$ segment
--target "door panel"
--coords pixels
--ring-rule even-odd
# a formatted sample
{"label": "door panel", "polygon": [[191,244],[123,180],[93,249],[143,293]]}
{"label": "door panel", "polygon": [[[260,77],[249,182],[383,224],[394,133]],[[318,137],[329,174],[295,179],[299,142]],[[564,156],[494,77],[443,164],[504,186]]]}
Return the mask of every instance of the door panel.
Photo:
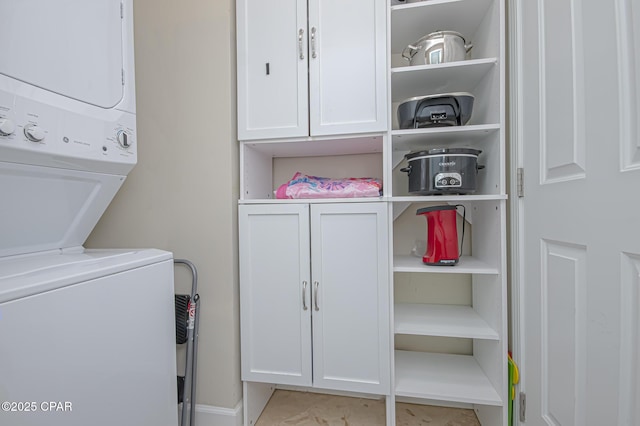
{"label": "door panel", "polygon": [[540,57],[542,100],[541,98],[543,182],[581,178],[585,177],[584,115],[583,104],[584,83],[582,53],[582,36],[580,30],[580,21],[575,19],[573,13],[579,14],[579,2],[546,0],[540,2],[542,38]]}
{"label": "door panel", "polygon": [[573,0],[515,0],[519,23],[518,60],[519,120],[524,170],[524,196],[519,205],[522,216],[523,249],[520,260],[524,282],[522,286],[524,305],[524,346],[521,351],[522,389],[527,395],[527,425],[589,426],[610,425],[639,425],[638,408],[638,283],[637,255],[640,251],[640,229],[638,225],[640,170],[638,166],[638,70],[636,60],[640,53],[637,41],[638,6],[627,0],[617,0],[616,4]]}
{"label": "door panel", "polygon": [[[586,271],[586,247],[542,240],[542,321],[540,325],[542,332],[542,368],[543,416],[549,424],[566,425],[584,425],[584,393],[586,381],[585,349],[586,337],[586,295],[583,287]],[[574,404],[566,404],[567,400],[574,401]]]}
{"label": "door panel", "polygon": [[314,387],[388,394],[390,390],[389,365],[389,312],[387,208],[384,203],[368,204],[346,205],[312,205],[312,265],[314,290],[313,317]]}
{"label": "door panel", "polygon": [[237,2],[238,48],[238,139],[243,140],[280,137],[308,136],[308,90],[306,38],[307,4],[306,0],[243,0]]}
{"label": "door panel", "polygon": [[[309,2],[309,31],[310,55],[309,62],[310,84],[310,112],[311,134],[316,135],[381,131],[386,130],[387,107],[386,102],[386,6],[384,1],[358,0],[343,1],[339,0],[318,0]],[[316,57],[312,56],[315,47]]]}
{"label": "door panel", "polygon": [[622,302],[620,318],[621,330],[620,373],[620,425],[636,425],[640,423],[640,405],[638,401],[640,397],[640,313],[638,308],[640,304],[640,254],[630,254],[624,253],[622,257]]}
{"label": "door panel", "polygon": [[309,222],[308,205],[290,205],[254,206],[240,205],[239,212],[240,274],[242,366],[242,380],[249,381],[311,386],[311,314],[309,292]]}
{"label": "door panel", "polygon": [[637,78],[640,68],[639,58],[636,53],[640,47],[640,7],[629,0],[616,0],[618,38],[619,46],[619,82],[621,99],[620,118],[620,124],[622,135],[620,139],[621,165],[622,170],[640,169],[640,112],[639,108],[640,98],[640,85]]}

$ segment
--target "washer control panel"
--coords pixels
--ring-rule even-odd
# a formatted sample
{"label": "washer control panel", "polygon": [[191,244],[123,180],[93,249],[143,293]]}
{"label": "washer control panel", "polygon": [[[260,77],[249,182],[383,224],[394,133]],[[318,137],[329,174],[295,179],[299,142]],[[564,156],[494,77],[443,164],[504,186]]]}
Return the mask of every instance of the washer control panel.
{"label": "washer control panel", "polygon": [[135,114],[113,109],[106,109],[85,104],[66,98],[35,100],[16,95],[0,87],[0,159],[10,162],[125,175],[133,168],[137,161]]}

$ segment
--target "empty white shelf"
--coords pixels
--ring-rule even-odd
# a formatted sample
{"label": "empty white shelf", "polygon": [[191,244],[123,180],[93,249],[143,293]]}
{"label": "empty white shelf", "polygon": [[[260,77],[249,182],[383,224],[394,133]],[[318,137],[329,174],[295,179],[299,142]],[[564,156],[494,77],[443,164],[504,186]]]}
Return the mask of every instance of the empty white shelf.
{"label": "empty white shelf", "polygon": [[421,258],[408,255],[403,256],[394,256],[393,272],[413,272],[436,273],[476,274],[484,274],[495,275],[499,274],[498,268],[490,265],[476,258],[468,256],[461,256],[459,262],[456,266],[432,266],[423,264]]}
{"label": "empty white shelf", "polygon": [[496,134],[500,129],[500,124],[484,124],[480,125],[472,125],[445,127],[394,130],[392,131],[393,147],[393,151],[409,151],[428,148],[429,143],[439,147],[444,144],[455,143],[460,143],[461,139],[466,144],[476,141],[480,141],[493,134]]}
{"label": "empty white shelf", "polygon": [[498,406],[504,405],[501,398],[473,356],[461,355],[439,354],[404,351],[395,351],[395,360],[396,396],[410,397],[423,399]]}
{"label": "empty white shelf", "polygon": [[493,340],[499,340],[499,335],[492,327],[469,306],[452,305],[420,304],[400,303],[395,305],[395,334],[401,334],[480,339]]}
{"label": "empty white shelf", "polygon": [[497,58],[484,58],[482,59],[468,60],[429,65],[397,67],[391,70],[392,102],[400,102],[412,97],[426,95],[454,92],[473,92],[477,85],[489,71],[496,69]]}

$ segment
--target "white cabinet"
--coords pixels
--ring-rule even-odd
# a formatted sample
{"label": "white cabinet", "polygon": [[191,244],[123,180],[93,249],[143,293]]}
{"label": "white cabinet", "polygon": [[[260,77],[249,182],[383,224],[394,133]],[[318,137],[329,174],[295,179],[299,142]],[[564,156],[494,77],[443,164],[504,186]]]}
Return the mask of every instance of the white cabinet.
{"label": "white cabinet", "polygon": [[[241,192],[239,211],[242,362],[246,425],[257,419],[275,385],[385,395],[387,403],[387,424],[393,426],[395,401],[473,407],[482,425],[506,426],[509,401],[507,393],[506,226],[507,220],[505,114],[505,0],[434,0],[402,3],[380,0],[238,0],[238,133],[240,142]],[[379,200],[272,200],[274,188],[289,178],[292,164],[303,173],[320,175],[324,168],[343,171],[336,163],[373,155],[380,162],[385,194]],[[403,157],[413,150],[465,147],[481,149],[477,191],[471,195],[410,196]],[[464,204],[468,221],[463,256],[455,267],[426,266],[410,252],[415,240],[425,239],[425,218],[415,216],[416,209],[435,204]],[[475,96],[473,116],[466,126],[412,129],[399,129],[395,118],[398,104],[409,97],[466,91]],[[400,54],[407,45],[436,30],[459,31],[473,46],[469,60],[433,65],[409,66]],[[314,157],[313,172],[305,157]]]}
{"label": "white cabinet", "polygon": [[387,94],[386,5],[384,0],[321,0],[239,0],[237,4],[238,140],[249,140],[347,134],[387,131]]}
{"label": "white cabinet", "polygon": [[242,380],[250,382],[296,385],[326,389],[385,394],[390,393],[390,329],[387,203],[239,205]]}

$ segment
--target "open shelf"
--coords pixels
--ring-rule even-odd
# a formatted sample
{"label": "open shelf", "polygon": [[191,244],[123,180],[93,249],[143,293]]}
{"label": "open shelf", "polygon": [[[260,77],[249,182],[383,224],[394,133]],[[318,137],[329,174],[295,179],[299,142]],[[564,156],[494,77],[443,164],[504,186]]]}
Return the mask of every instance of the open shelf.
{"label": "open shelf", "polygon": [[426,145],[432,144],[440,146],[444,144],[448,144],[463,141],[468,145],[476,141],[482,141],[489,135],[497,133],[500,129],[500,124],[486,124],[482,125],[475,125],[444,127],[440,127],[413,129],[392,130],[392,142],[394,151],[408,151],[420,149],[424,149]]}
{"label": "open shelf", "polygon": [[394,202],[406,203],[407,202],[411,203],[428,202],[456,202],[479,201],[505,200],[509,197],[505,194],[498,194],[494,195],[451,195],[415,196],[399,196],[389,197],[388,200]]}
{"label": "open shelf", "polygon": [[475,34],[482,19],[494,0],[430,0],[391,7],[391,53],[401,53],[407,44],[415,42],[425,35],[435,31],[443,30],[456,31],[462,34],[467,40]]}
{"label": "open shelf", "polygon": [[382,135],[376,134],[370,135],[359,135],[353,136],[349,135],[337,138],[333,137],[311,137],[299,139],[294,139],[251,141],[245,141],[241,142],[241,146],[245,152],[252,151],[270,157],[296,157],[315,156],[338,155],[360,154],[367,153],[381,153],[383,150],[383,139]]}
{"label": "open shelf", "polygon": [[479,339],[494,340],[499,340],[499,334],[469,306],[428,304],[398,303],[395,307],[395,334],[401,334]]}
{"label": "open shelf", "polygon": [[501,406],[503,402],[498,394],[478,363],[473,356],[426,353],[406,351],[395,351],[395,360],[396,396],[410,397],[424,399],[453,402]]}
{"label": "open shelf", "polygon": [[471,92],[489,71],[496,68],[497,58],[488,58],[484,59],[471,60],[430,65],[399,67],[391,69],[392,97],[392,102],[400,102],[412,97],[453,92]]}
{"label": "open shelf", "polygon": [[313,204],[342,203],[355,203],[376,202],[385,201],[386,199],[382,197],[368,197],[366,198],[328,198],[306,199],[246,199],[237,201],[240,204]]}
{"label": "open shelf", "polygon": [[394,263],[393,268],[393,272],[407,272],[430,273],[443,273],[466,274],[475,274],[496,275],[500,274],[498,268],[492,266],[476,258],[468,256],[461,256],[458,264],[454,266],[432,266],[423,264],[421,258],[409,255],[400,255],[393,258]]}

